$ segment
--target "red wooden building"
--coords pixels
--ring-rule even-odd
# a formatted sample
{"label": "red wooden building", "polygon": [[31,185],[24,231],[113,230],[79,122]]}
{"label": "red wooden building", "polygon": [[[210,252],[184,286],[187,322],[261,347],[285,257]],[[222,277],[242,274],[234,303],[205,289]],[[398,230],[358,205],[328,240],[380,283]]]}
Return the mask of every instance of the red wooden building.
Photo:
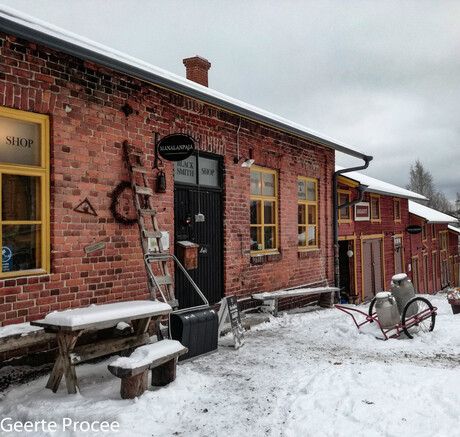
{"label": "red wooden building", "polygon": [[449,286],[458,286],[459,251],[458,242],[458,229],[448,225],[457,222],[455,218],[415,202],[409,202],[409,209],[411,224],[421,226],[423,232],[411,236],[411,276],[415,290],[421,293],[433,293]]}
{"label": "red wooden building", "polygon": [[[365,186],[365,192],[361,201],[355,205],[340,209],[338,219],[340,274],[340,285],[349,295],[351,301],[357,302],[370,300],[377,292],[390,289],[392,276],[398,273],[407,273],[412,280],[417,293],[433,293],[447,286],[458,284],[458,234],[455,228],[448,229],[449,223],[456,223],[456,219],[415,202],[414,200],[427,200],[423,196],[410,191],[357,172],[346,172],[339,177],[338,204],[345,204],[359,198],[359,186]],[[412,233],[410,227],[419,228],[420,233]]]}

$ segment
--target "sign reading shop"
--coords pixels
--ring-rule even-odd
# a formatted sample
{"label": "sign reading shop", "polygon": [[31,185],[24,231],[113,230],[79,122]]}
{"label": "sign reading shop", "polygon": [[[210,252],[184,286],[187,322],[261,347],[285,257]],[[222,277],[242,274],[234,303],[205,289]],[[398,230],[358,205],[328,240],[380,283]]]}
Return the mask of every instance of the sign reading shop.
{"label": "sign reading shop", "polygon": [[179,134],[170,134],[158,141],[157,146],[157,150],[159,155],[163,158],[169,161],[182,161],[186,159],[191,156],[195,149],[195,142],[193,138],[187,135]]}
{"label": "sign reading shop", "polygon": [[0,162],[5,163],[23,165],[40,166],[40,156],[41,132],[39,124],[8,117],[0,117]]}

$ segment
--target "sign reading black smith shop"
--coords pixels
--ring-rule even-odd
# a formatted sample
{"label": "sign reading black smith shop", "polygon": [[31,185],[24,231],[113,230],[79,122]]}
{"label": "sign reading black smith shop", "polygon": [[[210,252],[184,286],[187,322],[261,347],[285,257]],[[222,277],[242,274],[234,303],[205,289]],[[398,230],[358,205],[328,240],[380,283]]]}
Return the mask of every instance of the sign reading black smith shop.
{"label": "sign reading black smith shop", "polygon": [[163,158],[169,161],[181,161],[188,158],[194,152],[195,148],[195,142],[193,138],[187,135],[179,134],[172,134],[166,136],[160,140],[157,144],[157,150],[159,155]]}

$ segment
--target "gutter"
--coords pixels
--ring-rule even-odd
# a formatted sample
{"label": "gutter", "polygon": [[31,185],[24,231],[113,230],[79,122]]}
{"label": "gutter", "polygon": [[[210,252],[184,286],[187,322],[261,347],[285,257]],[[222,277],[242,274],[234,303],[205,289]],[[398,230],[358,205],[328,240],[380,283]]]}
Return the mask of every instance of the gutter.
{"label": "gutter", "polygon": [[[305,130],[299,125],[290,125],[289,120],[285,120],[280,117],[273,118],[266,111],[257,112],[258,107],[253,110],[249,107],[241,106],[235,99],[225,100],[226,96],[212,95],[205,86],[202,90],[194,86],[189,86],[184,82],[175,81],[173,77],[165,77],[140,66],[130,64],[127,59],[122,58],[120,53],[120,58],[102,53],[96,49],[85,47],[74,42],[32,27],[38,24],[17,16],[11,11],[1,11],[4,15],[0,17],[0,30],[9,34],[44,45],[72,56],[92,62],[176,93],[189,97],[239,116],[265,125],[333,149],[351,156],[366,160],[366,155],[359,151],[335,141]],[[42,27],[46,30],[44,22],[37,25]],[[6,13],[13,18],[5,17]],[[50,32],[57,31],[50,28]]]}
{"label": "gutter", "polygon": [[[334,173],[333,180],[333,223],[334,227],[333,231],[334,247],[334,281],[335,287],[340,288],[339,252],[338,233],[338,210],[344,208],[352,206],[362,201],[364,193],[367,189],[367,185],[359,185],[355,188],[359,191],[359,198],[351,202],[338,206],[338,177],[344,173],[366,169],[373,158],[373,156],[365,155],[361,158],[365,161],[364,165],[355,167],[338,170]],[[336,298],[340,303],[340,290]]]}

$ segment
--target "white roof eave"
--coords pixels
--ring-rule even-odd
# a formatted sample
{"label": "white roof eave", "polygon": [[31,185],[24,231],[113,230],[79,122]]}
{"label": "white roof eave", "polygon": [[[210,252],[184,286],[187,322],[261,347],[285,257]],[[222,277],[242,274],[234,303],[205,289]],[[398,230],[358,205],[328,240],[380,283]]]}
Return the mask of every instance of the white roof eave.
{"label": "white roof eave", "polygon": [[50,47],[63,52],[95,63],[135,77],[139,79],[218,107],[238,115],[295,135],[360,159],[364,159],[369,156],[351,146],[323,135],[298,124],[261,109],[200,85],[140,60],[55,26],[11,8],[0,5],[0,30]]}

